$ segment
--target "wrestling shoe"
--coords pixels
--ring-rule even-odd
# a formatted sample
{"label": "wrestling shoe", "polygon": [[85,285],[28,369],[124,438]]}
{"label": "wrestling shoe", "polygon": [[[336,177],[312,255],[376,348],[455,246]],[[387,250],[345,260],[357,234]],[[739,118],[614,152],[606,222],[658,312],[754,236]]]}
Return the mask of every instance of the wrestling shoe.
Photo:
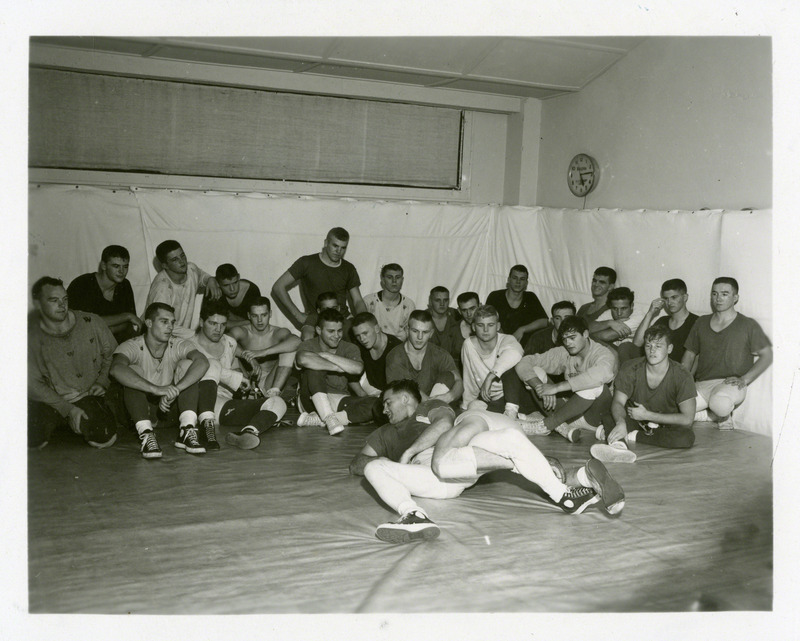
{"label": "wrestling shoe", "polygon": [[634,463],[637,457],[635,453],[628,449],[624,442],[618,441],[611,445],[599,443],[592,445],[590,449],[591,456],[596,459],[603,462],[618,463]]}
{"label": "wrestling shoe", "polygon": [[563,511],[569,514],[580,514],[591,505],[599,502],[602,498],[592,489],[579,486],[574,487],[568,487],[561,499],[557,504]]}
{"label": "wrestling shoe", "polygon": [[590,459],[586,464],[585,468],[587,477],[592,487],[600,497],[605,508],[609,515],[616,516],[621,512],[625,505],[624,492],[621,486],[610,474],[602,462],[596,459]]}
{"label": "wrestling shoe", "polygon": [[244,450],[254,449],[259,446],[261,441],[256,429],[252,426],[248,426],[236,433],[231,432],[226,435],[226,443]]}
{"label": "wrestling shoe", "polygon": [[405,515],[397,522],[384,523],[377,528],[375,534],[378,539],[392,543],[406,543],[417,540],[432,540],[438,537],[440,533],[440,528],[422,513],[415,510]]}
{"label": "wrestling shoe", "polygon": [[561,483],[565,483],[566,479],[566,473],[563,466],[559,460],[555,457],[545,456],[545,457],[551,468],[554,474],[558,479]]}
{"label": "wrestling shoe", "polygon": [[336,414],[332,414],[325,418],[324,423],[328,431],[331,436],[337,435],[344,431],[344,426],[342,421],[338,413]]}
{"label": "wrestling shoe", "polygon": [[299,427],[324,427],[325,425],[324,421],[319,416],[316,412],[302,412],[298,418],[296,425]]}
{"label": "wrestling shoe", "polygon": [[528,436],[547,435],[552,432],[544,425],[544,419],[538,419],[540,420],[528,421],[518,421],[518,424],[523,432]]}
{"label": "wrestling shoe", "polygon": [[179,429],[179,435],[174,444],[176,448],[183,449],[188,453],[193,454],[205,454],[206,450],[200,443],[198,439],[197,430],[193,425],[188,425],[187,427]]}
{"label": "wrestling shoe", "polygon": [[220,450],[220,445],[216,437],[215,424],[214,419],[210,418],[202,420],[200,427],[200,440],[206,449],[207,450]]}
{"label": "wrestling shoe", "polygon": [[157,442],[154,432],[151,430],[144,430],[139,436],[141,443],[141,453],[144,459],[153,459],[162,457],[162,451]]}
{"label": "wrestling shoe", "polygon": [[562,436],[571,443],[578,443],[581,439],[581,428],[571,424],[562,423],[553,430]]}

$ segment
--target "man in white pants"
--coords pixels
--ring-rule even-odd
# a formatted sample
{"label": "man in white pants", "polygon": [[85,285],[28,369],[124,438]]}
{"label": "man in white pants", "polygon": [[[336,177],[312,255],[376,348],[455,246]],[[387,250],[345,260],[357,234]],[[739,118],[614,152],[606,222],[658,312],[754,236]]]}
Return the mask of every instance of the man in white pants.
{"label": "man in white pants", "polygon": [[387,542],[399,543],[436,538],[441,531],[412,497],[444,499],[454,498],[473,485],[481,475],[494,470],[509,469],[538,485],[566,513],[581,513],[589,506],[602,500],[609,514],[618,515],[624,506],[624,492],[599,461],[591,460],[575,474],[579,486],[567,487],[554,471],[553,467],[564,477],[563,469],[555,459],[552,464],[528,439],[514,420],[506,416],[481,410],[469,410],[455,419],[451,408],[435,398],[422,403],[418,388],[412,380],[391,382],[383,394],[384,411],[391,423],[372,433],[364,447],[351,463],[350,472],[356,474],[363,473],[383,501],[400,515],[400,521],[381,524],[376,530],[376,537]]}

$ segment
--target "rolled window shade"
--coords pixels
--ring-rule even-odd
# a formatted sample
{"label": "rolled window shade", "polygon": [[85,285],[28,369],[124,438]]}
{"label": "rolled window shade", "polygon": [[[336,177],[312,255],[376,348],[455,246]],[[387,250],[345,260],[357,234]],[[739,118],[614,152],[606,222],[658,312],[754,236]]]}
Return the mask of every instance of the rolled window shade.
{"label": "rolled window shade", "polygon": [[462,111],[455,109],[247,89],[34,68],[30,70],[29,165],[33,167],[117,171],[232,178],[384,185],[450,189],[459,189]]}

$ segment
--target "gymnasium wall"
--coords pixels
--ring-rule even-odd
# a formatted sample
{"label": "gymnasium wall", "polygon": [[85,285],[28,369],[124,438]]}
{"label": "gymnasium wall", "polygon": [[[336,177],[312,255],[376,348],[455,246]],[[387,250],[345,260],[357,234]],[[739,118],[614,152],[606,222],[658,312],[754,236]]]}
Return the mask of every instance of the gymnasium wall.
{"label": "gymnasium wall", "polygon": [[[584,208],[677,208],[693,210],[704,208],[772,208],[772,49],[769,37],[656,37],[647,39],[606,72],[577,93],[542,101],[537,205]],[[570,159],[581,151],[593,156],[602,167],[599,186],[584,201],[569,192],[565,175]]]}
{"label": "gymnasium wall", "polygon": [[[666,278],[681,277],[689,284],[689,309],[697,314],[709,313],[708,294],[713,277],[725,274],[738,278],[741,288],[740,311],[757,319],[772,337],[771,252],[771,212],[589,210],[372,201],[152,189],[109,189],[55,185],[29,186],[29,281],[46,274],[61,277],[67,282],[78,275],[95,269],[103,246],[121,243],[131,251],[130,279],[140,314],[155,270],[153,260],[155,245],[168,238],[179,239],[191,261],[212,274],[218,264],[233,261],[243,276],[256,282],[264,293],[298,256],[319,251],[328,228],[341,225],[352,233],[347,258],[357,266],[362,280],[362,295],[377,290],[381,265],[397,261],[406,268],[404,292],[424,308],[430,287],[441,284],[450,288],[453,300],[462,291],[476,290],[483,300],[489,291],[503,287],[510,266],[521,262],[531,269],[530,287],[547,307],[564,297],[580,304],[587,302],[592,269],[601,264],[617,267],[620,283],[635,291],[637,306],[647,307]],[[747,430],[771,434],[771,372],[767,372],[749,389],[747,402],[736,413],[737,424]],[[286,324],[276,308],[273,322]],[[291,293],[299,305],[297,289]]]}

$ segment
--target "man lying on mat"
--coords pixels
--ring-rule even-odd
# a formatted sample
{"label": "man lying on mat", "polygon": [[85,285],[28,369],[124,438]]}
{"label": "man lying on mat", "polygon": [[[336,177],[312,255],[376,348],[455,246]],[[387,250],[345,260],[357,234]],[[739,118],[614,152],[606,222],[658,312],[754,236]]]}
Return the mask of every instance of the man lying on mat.
{"label": "man lying on mat", "polygon": [[375,532],[378,539],[395,543],[435,539],[439,534],[439,529],[412,497],[444,499],[455,498],[477,481],[480,476],[494,470],[509,469],[535,483],[567,514],[581,513],[591,505],[602,501],[609,515],[619,514],[624,506],[624,492],[600,462],[593,459],[573,473],[577,486],[565,486],[566,474],[557,459],[548,459],[531,443],[514,420],[506,416],[481,410],[469,410],[455,419],[453,410],[441,400],[433,399],[423,402],[415,381],[403,380],[390,383],[382,395],[384,411],[391,422],[370,434],[364,447],[350,463],[350,473],[364,475],[384,502],[400,514],[400,521],[381,524]]}

